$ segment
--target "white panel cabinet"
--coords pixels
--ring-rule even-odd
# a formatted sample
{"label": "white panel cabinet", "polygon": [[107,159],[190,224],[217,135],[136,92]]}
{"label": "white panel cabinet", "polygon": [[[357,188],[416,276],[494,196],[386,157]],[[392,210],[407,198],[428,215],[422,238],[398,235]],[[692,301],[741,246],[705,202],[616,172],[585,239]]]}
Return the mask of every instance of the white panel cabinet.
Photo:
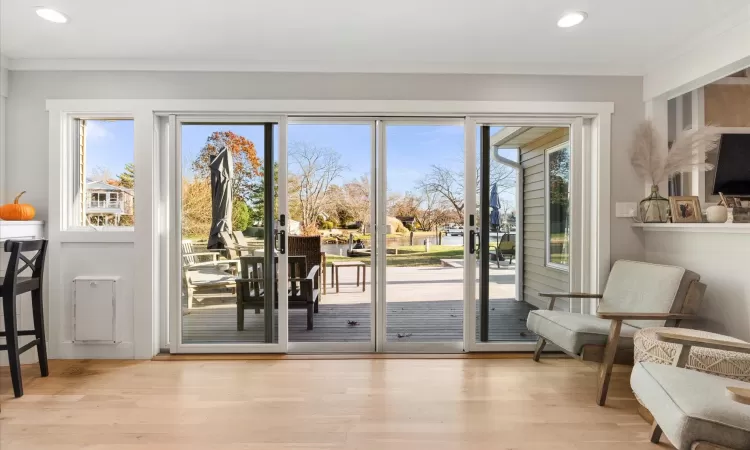
{"label": "white panel cabinet", "polygon": [[[4,221],[0,220],[0,276],[4,276],[7,267],[9,255],[4,252],[4,243],[9,239],[38,239],[44,237],[44,222],[40,221]],[[16,315],[17,325],[19,330],[28,330],[33,329],[33,320],[30,294],[26,293],[18,297],[16,301]],[[37,354],[34,348],[21,355],[21,364],[27,364],[38,362]],[[0,302],[0,331],[4,331],[4,312]],[[7,365],[7,352],[0,352],[0,365],[3,366]],[[33,338],[32,337],[23,336],[19,338],[21,346]]]}
{"label": "white panel cabinet", "polygon": [[117,322],[117,282],[120,277],[91,277],[81,276],[73,279],[73,340],[76,344],[81,343],[109,343],[114,344],[118,343],[116,326]]}

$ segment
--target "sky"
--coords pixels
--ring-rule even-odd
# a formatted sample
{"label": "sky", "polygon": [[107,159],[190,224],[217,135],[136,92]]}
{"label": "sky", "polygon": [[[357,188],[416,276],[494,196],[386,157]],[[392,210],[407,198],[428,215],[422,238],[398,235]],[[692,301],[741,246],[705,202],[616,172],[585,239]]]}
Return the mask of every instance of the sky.
{"label": "sky", "polygon": [[[459,125],[411,125],[387,125],[386,130],[386,166],[388,192],[403,193],[415,190],[416,183],[428,173],[432,164],[444,166],[463,173],[464,149],[463,127]],[[365,124],[289,124],[288,129],[288,144],[303,143],[313,146],[332,149],[341,155],[340,163],[346,167],[336,184],[341,184],[369,174],[371,162],[371,125]],[[133,120],[103,121],[91,120],[87,122],[86,159],[87,177],[97,168],[105,168],[115,177],[122,172],[126,163],[133,162],[134,148]],[[182,154],[183,176],[192,177],[191,165],[212,132],[230,130],[245,137],[255,144],[261,158],[264,145],[263,125],[182,125]],[[503,152],[503,156],[516,160],[515,150]],[[275,156],[278,157],[278,138],[274,138]],[[511,199],[514,193],[508,193],[505,198]],[[500,127],[491,129],[491,134],[498,131]],[[289,171],[295,171],[292,164]]]}

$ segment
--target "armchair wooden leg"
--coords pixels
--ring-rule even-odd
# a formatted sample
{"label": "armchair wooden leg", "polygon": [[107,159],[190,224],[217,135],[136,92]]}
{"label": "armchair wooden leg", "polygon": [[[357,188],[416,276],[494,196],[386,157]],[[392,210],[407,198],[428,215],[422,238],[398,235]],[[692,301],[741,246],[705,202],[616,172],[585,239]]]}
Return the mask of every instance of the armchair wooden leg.
{"label": "armchair wooden leg", "polygon": [[539,337],[537,341],[537,342],[533,356],[533,361],[538,362],[540,358],[542,352],[546,344],[546,340],[542,337]]}
{"label": "armchair wooden leg", "polygon": [[613,366],[618,346],[619,338],[622,324],[622,320],[613,320],[611,325],[607,343],[603,360],[600,365],[599,378],[599,383],[597,397],[597,404],[600,406],[604,406],[606,399]]}
{"label": "armchair wooden leg", "polygon": [[662,433],[662,430],[660,426],[654,421],[651,431],[650,440],[651,443],[659,444]]}
{"label": "armchair wooden leg", "polygon": [[307,308],[307,330],[313,330],[313,310],[314,308],[313,303],[308,303]]}

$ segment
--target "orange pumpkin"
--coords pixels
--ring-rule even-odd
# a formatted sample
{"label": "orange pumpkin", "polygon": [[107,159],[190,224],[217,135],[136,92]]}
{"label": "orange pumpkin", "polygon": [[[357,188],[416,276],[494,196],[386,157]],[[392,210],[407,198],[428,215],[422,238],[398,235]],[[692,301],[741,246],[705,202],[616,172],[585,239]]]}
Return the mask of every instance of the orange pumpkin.
{"label": "orange pumpkin", "polygon": [[12,204],[7,204],[0,206],[0,219],[12,221],[23,221],[32,220],[35,216],[35,211],[34,207],[28,204],[19,204],[19,198],[27,191],[23,191],[17,196]]}

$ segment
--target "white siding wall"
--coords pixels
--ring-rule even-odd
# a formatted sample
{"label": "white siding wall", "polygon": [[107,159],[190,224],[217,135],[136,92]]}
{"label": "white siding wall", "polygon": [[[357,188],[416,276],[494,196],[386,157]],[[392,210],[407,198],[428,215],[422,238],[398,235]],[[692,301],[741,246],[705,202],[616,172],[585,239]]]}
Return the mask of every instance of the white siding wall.
{"label": "white siding wall", "polygon": [[[521,149],[521,158],[524,179],[523,246],[524,257],[523,264],[523,299],[527,302],[541,308],[546,308],[549,300],[538,296],[539,292],[569,292],[569,274],[560,270],[546,267],[545,246],[546,242],[545,221],[545,150],[560,144],[568,140],[568,129],[561,128],[534,141]],[[559,299],[556,303],[555,309],[568,310],[568,299]]]}

